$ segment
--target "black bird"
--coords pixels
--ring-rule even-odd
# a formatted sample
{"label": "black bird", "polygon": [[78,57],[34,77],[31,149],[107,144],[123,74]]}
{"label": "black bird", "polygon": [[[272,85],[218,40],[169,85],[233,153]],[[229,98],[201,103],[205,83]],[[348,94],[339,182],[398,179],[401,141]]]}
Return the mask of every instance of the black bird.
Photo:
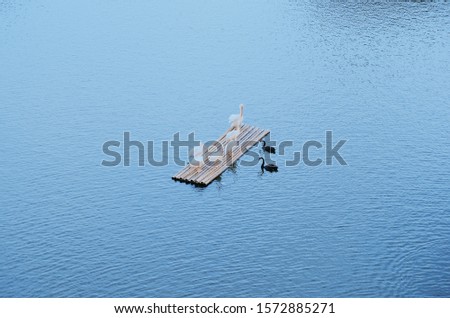
{"label": "black bird", "polygon": [[263,157],[258,157],[260,158],[258,159],[263,161],[261,165],[261,170],[266,170],[270,172],[273,172],[278,171],[278,166],[274,164],[269,164],[265,165],[265,161]]}
{"label": "black bird", "polygon": [[276,149],[274,147],[270,146],[266,146],[266,143],[263,139],[262,143],[263,141],[263,150],[270,153],[274,153],[274,154],[276,153]]}

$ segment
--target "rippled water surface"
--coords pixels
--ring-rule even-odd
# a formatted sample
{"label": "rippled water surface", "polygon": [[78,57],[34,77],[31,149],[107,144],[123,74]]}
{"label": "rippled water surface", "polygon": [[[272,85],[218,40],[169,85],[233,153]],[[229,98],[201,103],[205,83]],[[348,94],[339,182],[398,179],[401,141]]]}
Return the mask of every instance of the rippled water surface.
{"label": "rippled water surface", "polygon": [[[0,0],[0,132],[1,136],[0,195],[0,297],[306,297],[450,297],[450,3],[289,1],[100,1]],[[272,156],[280,166],[279,174],[261,174],[259,168],[238,166],[204,189],[170,180],[180,167],[172,163],[165,167],[138,167],[135,155],[130,167],[102,167],[102,144],[109,139],[122,140],[124,130],[137,140],[166,140],[179,131],[183,137],[193,130],[203,140],[216,139],[227,127],[227,115],[238,112],[239,103],[246,103],[246,122],[271,130],[271,139],[295,142],[285,155]],[[283,163],[308,140],[325,141],[325,131],[332,130],[335,141],[348,139],[340,152],[349,165],[283,167]],[[313,158],[324,155],[324,149],[312,151]]]}

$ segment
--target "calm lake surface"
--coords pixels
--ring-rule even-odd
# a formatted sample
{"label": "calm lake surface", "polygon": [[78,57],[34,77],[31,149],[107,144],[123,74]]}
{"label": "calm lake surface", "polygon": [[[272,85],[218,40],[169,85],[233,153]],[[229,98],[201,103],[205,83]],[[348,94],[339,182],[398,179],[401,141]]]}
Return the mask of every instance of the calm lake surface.
{"label": "calm lake surface", "polygon": [[[0,297],[450,297],[450,3],[289,1],[100,1],[1,0],[0,5],[0,129],[1,138],[0,193]],[[158,146],[179,131],[182,137],[193,131],[204,141],[217,138],[228,127],[228,115],[239,112],[238,103],[245,103],[245,122],[271,130],[271,140],[292,140],[295,144],[283,155],[271,156],[280,166],[278,174],[260,173],[259,167],[237,166],[205,189],[174,182],[170,177],[182,169],[171,161],[166,167],[138,166],[136,151],[130,167],[104,167],[101,160],[112,160],[101,151],[104,141],[122,139],[126,130],[134,140],[154,140]],[[283,163],[309,139],[325,143],[325,132],[332,129],[334,142],[348,140],[339,152],[349,165],[327,165],[285,167]],[[324,157],[324,148],[312,151],[311,158]]]}

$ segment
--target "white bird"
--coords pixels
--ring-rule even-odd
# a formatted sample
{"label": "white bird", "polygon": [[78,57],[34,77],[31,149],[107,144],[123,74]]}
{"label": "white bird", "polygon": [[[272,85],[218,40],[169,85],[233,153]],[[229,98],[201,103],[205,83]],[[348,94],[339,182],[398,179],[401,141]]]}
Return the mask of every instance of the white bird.
{"label": "white bird", "polygon": [[240,114],[234,114],[230,115],[229,120],[230,126],[230,130],[237,129],[235,130],[239,130],[243,122],[243,115],[244,105],[242,104],[240,104]]}

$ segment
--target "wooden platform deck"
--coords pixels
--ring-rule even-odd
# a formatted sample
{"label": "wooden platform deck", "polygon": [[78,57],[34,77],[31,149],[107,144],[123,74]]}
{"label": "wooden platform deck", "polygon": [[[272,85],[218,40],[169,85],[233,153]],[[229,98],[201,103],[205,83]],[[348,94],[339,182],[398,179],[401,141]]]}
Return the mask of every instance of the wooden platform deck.
{"label": "wooden platform deck", "polygon": [[[189,183],[201,186],[207,186],[223,173],[226,169],[232,165],[252,147],[266,136],[271,131],[244,124],[241,128],[240,132],[237,136],[236,141],[231,141],[226,138],[227,133],[231,130],[228,130],[217,140],[225,150],[229,145],[232,150],[228,152],[224,151],[225,156],[214,164],[204,164],[199,168],[190,164],[186,166],[171,179],[182,182]],[[239,145],[231,147],[230,143]]]}

